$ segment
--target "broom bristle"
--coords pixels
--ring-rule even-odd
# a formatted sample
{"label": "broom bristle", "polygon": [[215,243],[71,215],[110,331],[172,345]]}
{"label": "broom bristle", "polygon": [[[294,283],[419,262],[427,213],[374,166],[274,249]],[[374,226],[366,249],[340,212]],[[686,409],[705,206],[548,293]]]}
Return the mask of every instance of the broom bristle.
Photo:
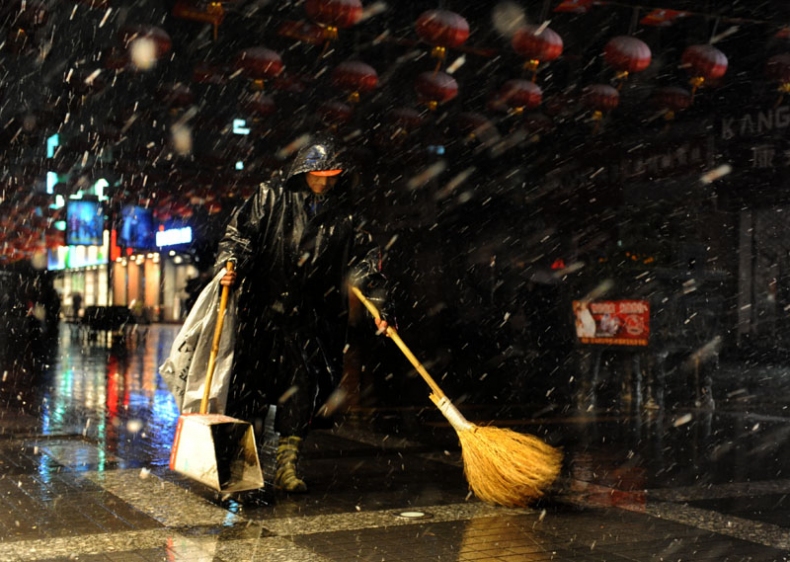
{"label": "broom bristle", "polygon": [[555,481],[561,469],[562,457],[561,451],[545,443],[535,436],[522,434],[506,429],[490,426],[474,426],[470,429],[457,432],[461,443],[465,474],[471,489],[478,498],[484,501],[508,507],[523,507],[542,496],[547,488]]}

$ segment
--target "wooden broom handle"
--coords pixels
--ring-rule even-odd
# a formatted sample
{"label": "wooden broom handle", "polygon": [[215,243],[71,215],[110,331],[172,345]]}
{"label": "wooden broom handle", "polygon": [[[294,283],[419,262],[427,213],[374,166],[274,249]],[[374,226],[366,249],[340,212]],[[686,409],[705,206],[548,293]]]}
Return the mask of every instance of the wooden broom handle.
{"label": "wooden broom handle", "polygon": [[[222,288],[218,314],[213,340],[208,363],[207,372],[203,396],[201,401],[200,414],[204,414],[208,413],[208,406],[213,376],[216,365],[216,359],[218,354],[224,319],[230,288],[224,285]],[[227,272],[231,272],[234,268],[234,262],[229,261],[226,265]]]}
{"label": "wooden broom handle", "polygon": [[[392,326],[388,326],[384,333],[394,341],[417,371],[429,386],[437,400],[445,397],[444,393],[432,377],[406,345]],[[360,301],[368,310],[375,319],[381,319],[380,313],[373,303],[367,299],[357,287],[352,286],[351,290]]]}

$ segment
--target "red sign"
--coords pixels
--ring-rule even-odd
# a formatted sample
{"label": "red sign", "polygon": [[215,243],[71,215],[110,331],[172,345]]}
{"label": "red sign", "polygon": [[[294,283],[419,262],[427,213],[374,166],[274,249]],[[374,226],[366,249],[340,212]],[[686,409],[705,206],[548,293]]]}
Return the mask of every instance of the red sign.
{"label": "red sign", "polygon": [[573,305],[576,333],[579,342],[585,344],[599,344],[619,346],[648,346],[650,306],[648,301],[642,300],[617,300],[615,301],[573,301]]}

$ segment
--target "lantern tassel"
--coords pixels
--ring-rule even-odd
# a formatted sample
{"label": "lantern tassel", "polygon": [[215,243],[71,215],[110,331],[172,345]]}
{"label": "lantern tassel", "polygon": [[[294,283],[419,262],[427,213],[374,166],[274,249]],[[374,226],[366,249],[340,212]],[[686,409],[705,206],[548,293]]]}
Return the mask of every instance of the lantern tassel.
{"label": "lantern tassel", "polygon": [[786,94],[790,93],[790,82],[783,82],[778,89],[779,95],[777,101],[775,102],[774,109],[780,106],[782,103]]}
{"label": "lantern tassel", "polygon": [[697,90],[704,84],[705,78],[701,76],[696,76],[689,81],[692,87],[691,94],[691,103],[693,103],[695,96]]}

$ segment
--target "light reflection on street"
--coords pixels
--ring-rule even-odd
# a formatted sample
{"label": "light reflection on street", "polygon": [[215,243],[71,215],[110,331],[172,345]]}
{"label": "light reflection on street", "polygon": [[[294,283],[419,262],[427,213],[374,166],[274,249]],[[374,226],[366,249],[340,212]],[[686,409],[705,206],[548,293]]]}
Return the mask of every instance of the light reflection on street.
{"label": "light reflection on street", "polygon": [[[152,326],[144,339],[134,335],[125,341],[118,339],[108,343],[103,338],[91,339],[65,329],[61,331],[61,342],[55,365],[49,371],[50,380],[44,381],[42,401],[42,433],[49,436],[66,435],[81,435],[97,444],[100,451],[120,458],[127,466],[166,464],[178,414],[172,397],[158,375],[158,366],[164,359],[178,330],[178,326]],[[100,457],[98,469],[105,469],[106,459]]]}

